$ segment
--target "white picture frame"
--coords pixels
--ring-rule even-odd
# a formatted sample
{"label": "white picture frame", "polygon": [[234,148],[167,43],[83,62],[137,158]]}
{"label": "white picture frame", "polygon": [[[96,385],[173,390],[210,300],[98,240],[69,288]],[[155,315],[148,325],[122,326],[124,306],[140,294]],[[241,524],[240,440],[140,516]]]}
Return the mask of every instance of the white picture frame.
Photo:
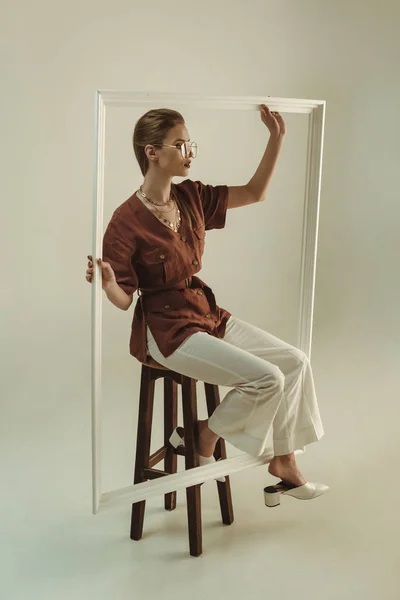
{"label": "white picture frame", "polygon": [[[303,222],[298,340],[297,346],[311,358],[311,348],[319,217],[326,101],[316,100],[270,97],[228,97],[185,94],[175,94],[159,92],[95,90],[95,154],[93,193],[93,234],[92,253],[95,265],[97,258],[102,256],[104,193],[104,174],[106,107],[144,106],[144,112],[152,107],[187,103],[192,108],[205,108],[219,110],[259,110],[260,104],[266,104],[273,112],[307,114],[309,118]],[[96,267],[92,287],[92,366],[91,371],[92,393],[92,501],[93,514],[118,502],[137,502],[195,485],[210,480],[269,462],[271,457],[255,457],[245,454],[209,465],[191,469],[105,493],[101,490],[101,439],[102,363],[102,306],[103,294],[99,275],[100,267]]]}

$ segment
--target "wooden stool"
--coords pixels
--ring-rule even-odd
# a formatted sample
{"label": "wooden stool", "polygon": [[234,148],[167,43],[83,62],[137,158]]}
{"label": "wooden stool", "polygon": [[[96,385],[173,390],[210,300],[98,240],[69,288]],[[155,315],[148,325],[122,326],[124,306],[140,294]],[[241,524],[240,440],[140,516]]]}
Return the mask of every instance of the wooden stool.
{"label": "wooden stool", "polygon": [[[134,480],[135,484],[177,472],[177,454],[185,456],[185,468],[190,469],[200,465],[194,437],[194,424],[197,420],[197,401],[196,386],[197,380],[187,377],[154,363],[154,367],[142,365],[137,437]],[[187,508],[190,556],[198,556],[202,554],[201,484],[186,488]],[[155,381],[160,378],[164,378],[164,445],[151,456],[150,453]],[[217,482],[222,519],[223,524],[230,525],[234,520],[229,476],[225,482]],[[173,430],[177,427],[177,410],[178,384],[182,386],[182,395],[185,445],[176,449],[168,443]],[[140,540],[142,536],[146,500],[132,504],[131,528],[130,537],[134,540]],[[218,386],[204,383],[208,415],[212,414],[220,402]],[[225,440],[219,438],[214,455],[216,460],[226,458]],[[170,511],[176,509],[176,492],[165,494],[165,509]],[[164,471],[152,468],[164,459]]]}

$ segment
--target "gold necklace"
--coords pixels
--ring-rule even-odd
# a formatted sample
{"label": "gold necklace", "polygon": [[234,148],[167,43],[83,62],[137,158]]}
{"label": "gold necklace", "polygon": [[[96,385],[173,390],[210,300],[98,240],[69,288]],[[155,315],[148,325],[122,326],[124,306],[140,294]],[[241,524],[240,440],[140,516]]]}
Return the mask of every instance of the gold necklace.
{"label": "gold necklace", "polygon": [[140,191],[143,197],[147,200],[152,204],[157,207],[163,206],[167,206],[171,204],[172,202],[172,190],[170,191],[170,195],[168,199],[165,203],[159,204],[155,203],[155,201],[148,197],[146,193],[143,190],[142,186],[140,186]]}
{"label": "gold necklace", "polygon": [[[180,211],[178,206],[176,205],[176,208],[178,217],[176,221],[172,222],[164,218],[163,213],[156,208],[154,210],[160,220],[165,223],[168,227],[172,229],[177,233],[180,226],[181,220],[181,216]],[[142,190],[142,185],[139,190],[144,199],[148,201],[156,207],[159,206],[146,195]],[[173,200],[172,191],[171,191],[169,200],[164,204],[166,205],[170,204]],[[175,203],[176,204],[176,200]]]}

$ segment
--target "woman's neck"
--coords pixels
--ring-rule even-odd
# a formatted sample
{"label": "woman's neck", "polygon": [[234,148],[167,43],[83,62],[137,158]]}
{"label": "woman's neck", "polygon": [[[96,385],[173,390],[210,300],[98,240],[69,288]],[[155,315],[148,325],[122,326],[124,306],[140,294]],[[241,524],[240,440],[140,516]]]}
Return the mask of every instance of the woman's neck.
{"label": "woman's neck", "polygon": [[165,204],[168,200],[170,196],[172,179],[169,175],[163,177],[163,176],[159,174],[155,175],[148,172],[145,177],[141,187],[145,194],[155,202],[160,205]]}

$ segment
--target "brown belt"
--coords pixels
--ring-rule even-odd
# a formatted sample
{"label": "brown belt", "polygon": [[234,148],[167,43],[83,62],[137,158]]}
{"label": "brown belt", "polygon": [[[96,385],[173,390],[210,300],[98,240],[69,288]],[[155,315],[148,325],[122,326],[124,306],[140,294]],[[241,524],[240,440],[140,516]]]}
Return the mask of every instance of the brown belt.
{"label": "brown belt", "polygon": [[157,290],[144,290],[140,288],[138,288],[138,294],[139,296],[155,294],[162,292],[174,291],[184,289],[192,286],[192,277],[190,277],[179,283],[174,286],[166,288],[162,288]]}

